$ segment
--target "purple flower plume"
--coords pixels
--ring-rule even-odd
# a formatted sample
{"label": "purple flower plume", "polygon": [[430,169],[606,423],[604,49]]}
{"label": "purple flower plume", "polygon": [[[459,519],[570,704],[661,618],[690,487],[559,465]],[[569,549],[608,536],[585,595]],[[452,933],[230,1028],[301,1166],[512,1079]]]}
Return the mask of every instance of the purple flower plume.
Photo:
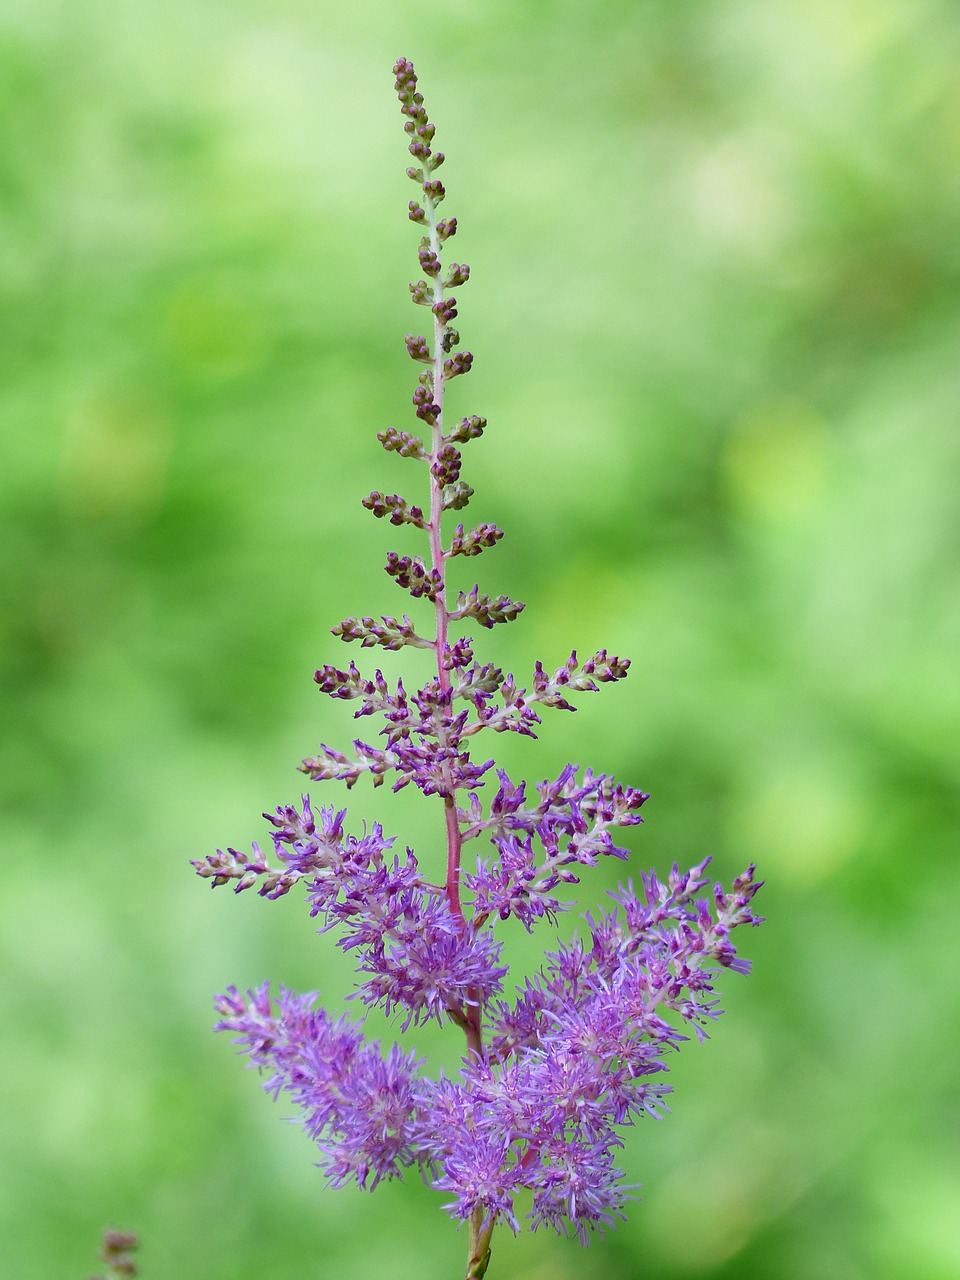
{"label": "purple flower plume", "polygon": [[382,1178],[396,1176],[417,1158],[412,1138],[425,1087],[416,1074],[418,1062],[414,1053],[404,1056],[395,1044],[383,1058],[376,1042],[364,1042],[362,1028],[342,1017],[333,1021],[324,1010],[313,1010],[314,994],[298,995],[282,988],[275,1007],[266,984],[242,998],[233,987],[216,1000],[221,1018],[215,1029],[236,1032],[235,1041],[250,1057],[251,1064],[269,1072],[263,1087],[275,1097],[288,1092],[303,1112],[304,1126],[324,1154],[321,1166],[334,1186],[356,1179],[359,1187],[373,1189]]}
{"label": "purple flower plume", "polygon": [[[709,859],[662,882],[652,870],[617,887],[609,910],[586,916],[582,932],[545,953],[541,967],[507,992],[499,928],[512,917],[529,932],[567,908],[558,892],[605,858],[628,859],[619,829],[639,825],[647,793],[573,764],[533,786],[511,779],[474,740],[492,731],[536,738],[545,709],[575,711],[575,698],[628,675],[629,661],[600,650],[582,662],[575,651],[553,671],[538,661],[527,681],[476,657],[472,637],[450,635],[460,622],[491,630],[518,618],[523,603],[472,588],[452,596],[445,573],[449,559],[479,556],[497,546],[504,532],[490,522],[445,524],[475,496],[462,476],[464,446],[482,437],[487,420],[474,414],[445,425],[445,386],[472,370],[473,354],[459,350],[458,302],[448,291],[471,278],[466,263],[443,264],[446,242],[457,233],[457,219],[437,217],[446,193],[436,173],[442,162],[412,64],[401,58],[394,68],[417,192],[408,217],[423,230],[411,298],[429,316],[433,335],[407,334],[406,351],[419,368],[412,401],[419,434],[389,426],[378,437],[386,452],[425,467],[420,501],[374,489],[362,505],[406,536],[427,535],[428,556],[387,551],[386,573],[425,613],[425,623],[391,615],[346,617],[332,634],[366,648],[431,650],[435,673],[415,691],[355,665],[324,664],[314,674],[320,693],[354,705],[354,719],[381,727],[342,750],[324,744],[300,766],[311,781],[416,787],[435,806],[444,834],[444,858],[431,857],[427,874],[411,847],[400,853],[378,823],[351,833],[342,807],[313,805],[310,796],[266,814],[272,852],[220,850],[192,864],[205,879],[275,900],[302,882],[310,915],[355,959],[359,1003],[396,1017],[401,1033],[430,1019],[459,1028],[467,1038],[460,1072],[430,1079],[416,1053],[365,1039],[363,1025],[315,1007],[315,997],[262,986],[241,996],[233,986],[217,999],[218,1029],[231,1032],[272,1095],[288,1094],[300,1110],[329,1182],[371,1188],[415,1165],[470,1231],[468,1278],[484,1276],[494,1224],[517,1230],[516,1194],[531,1192],[533,1229],[546,1225],[582,1240],[622,1218],[629,1191],[614,1160],[625,1126],[666,1113],[668,1055],[692,1035],[702,1040],[720,1012],[714,982],[721,970],[750,971],[730,940],[735,927],[760,923],[751,906],[759,885],[752,864],[727,891],[704,876]],[[469,872],[463,863],[466,842],[477,841]]]}

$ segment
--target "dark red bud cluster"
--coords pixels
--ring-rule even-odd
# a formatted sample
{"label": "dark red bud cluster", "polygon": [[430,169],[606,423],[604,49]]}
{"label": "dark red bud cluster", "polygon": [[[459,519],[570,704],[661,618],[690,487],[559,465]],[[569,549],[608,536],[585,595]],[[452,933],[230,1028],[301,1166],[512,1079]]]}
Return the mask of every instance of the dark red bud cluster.
{"label": "dark red bud cluster", "polygon": [[474,358],[472,352],[465,350],[455,354],[444,361],[443,368],[445,376],[449,379],[469,372],[472,367]]}
{"label": "dark red bud cluster", "polygon": [[447,670],[460,670],[467,667],[473,660],[472,640],[468,637],[462,637],[452,644],[448,644],[442,656],[442,665]]}
{"label": "dark red bud cluster", "polygon": [[432,153],[430,145],[435,137],[435,127],[429,120],[423,105],[423,96],[417,90],[417,79],[411,63],[402,58],[395,65],[396,87],[403,114],[407,117],[404,124],[404,130],[411,138],[409,145],[410,152],[430,169],[438,168],[444,161],[442,152]]}
{"label": "dark red bud cluster", "polygon": [[475,585],[469,593],[458,593],[457,608],[449,614],[450,620],[460,620],[468,617],[473,618],[482,626],[490,628],[498,624],[513,621],[525,607],[523,603],[515,601],[504,595],[494,598],[479,591],[479,586]]}
{"label": "dark red bud cluster", "polygon": [[563,696],[569,692],[597,691],[599,684],[624,678],[627,674],[630,664],[629,660],[610,655],[604,649],[598,651],[580,666],[576,651],[572,651],[565,664],[549,676],[540,662],[536,663],[531,696],[543,705],[568,710],[577,709]]}
{"label": "dark red bud cluster", "polygon": [[343,671],[330,664],[326,664],[315,672],[314,678],[319,687],[320,691],[336,698],[347,700],[363,696],[374,687],[362,675],[352,660],[347,671]]}
{"label": "dark red bud cluster", "polygon": [[454,445],[447,443],[441,448],[431,466],[431,473],[440,486],[450,486],[455,484],[459,478],[462,460],[461,455]]}
{"label": "dark red bud cluster", "polygon": [[[565,698],[559,691],[561,687],[565,688],[569,681],[569,672],[564,667],[552,677],[548,676],[541,662],[537,660],[532,685],[532,695],[536,701],[543,705],[565,710],[576,711],[576,707]],[[563,679],[563,675],[567,675],[567,679]]]}
{"label": "dark red bud cluster", "polygon": [[[491,728],[497,732],[513,731],[525,736],[536,737],[533,725],[541,723],[540,718],[532,707],[528,706],[525,696],[526,691],[517,687],[513,674],[508,674],[500,685],[499,691],[502,701],[502,706],[491,706],[486,703],[487,690],[474,698],[478,716],[478,724]],[[496,689],[491,689],[488,693],[493,693]]]}
{"label": "dark red bud cluster", "polygon": [[480,437],[487,425],[487,419],[475,415],[469,418],[463,417],[455,429],[445,438],[449,441],[456,443],[465,443]]}
{"label": "dark red bud cluster", "polygon": [[[135,1277],[140,1273],[131,1255],[138,1249],[139,1241],[136,1233],[109,1229],[104,1233],[100,1256],[100,1260],[106,1264],[110,1272],[110,1280],[118,1280],[122,1277]],[[91,1280],[106,1280],[102,1277],[95,1277]]]}
{"label": "dark red bud cluster", "polygon": [[418,258],[421,269],[428,275],[432,277],[438,276],[441,268],[441,263],[439,258],[435,252],[426,245],[422,245],[418,251]]}
{"label": "dark red bud cluster", "polygon": [[358,741],[353,744],[358,755],[354,760],[322,743],[319,756],[304,759],[298,768],[314,781],[340,780],[344,782],[349,791],[362,775],[370,774],[375,788],[383,784],[385,773],[396,767],[396,762],[390,754]]}
{"label": "dark red bud cluster", "polygon": [[623,659],[612,655],[608,657],[606,649],[601,649],[583,664],[582,669],[583,673],[588,676],[593,675],[597,681],[604,682],[615,681],[626,677],[630,666],[630,659]]}
{"label": "dark red bud cluster", "polygon": [[417,78],[413,63],[409,59],[401,58],[394,64],[395,86],[401,105],[401,111],[408,118],[404,126],[406,132],[413,133],[419,128],[429,124],[428,117],[423,105],[423,95],[417,91]]}
{"label": "dark red bud cluster", "polygon": [[364,648],[379,645],[389,650],[398,650],[406,645],[423,648],[430,648],[432,642],[417,634],[409,617],[405,615],[401,621],[383,614],[379,621],[368,615],[360,618],[348,617],[332,629],[332,634],[339,637],[345,642],[359,641]]}
{"label": "dark red bud cluster", "polygon": [[412,401],[415,407],[416,416],[432,426],[440,412],[440,407],[434,402],[432,390],[429,386],[421,384],[413,392]]}
{"label": "dark red bud cluster", "polygon": [[375,490],[362,499],[362,505],[378,518],[389,518],[391,524],[398,527],[404,524],[411,524],[426,530],[428,524],[420,507],[409,503],[398,494],[385,495],[379,491]]}
{"label": "dark red bud cluster", "polygon": [[444,325],[449,324],[458,314],[455,296],[451,296],[437,300],[431,304],[431,309],[436,318]]}
{"label": "dark red bud cluster", "polygon": [[493,524],[486,522],[464,533],[464,524],[458,524],[452,537],[449,554],[454,555],[474,556],[480,554],[483,550],[494,546],[503,536],[503,531]]}
{"label": "dark red bud cluster", "polygon": [[402,457],[421,459],[425,459],[427,455],[422,442],[419,437],[409,432],[397,429],[391,426],[378,433],[377,438],[385,450],[398,452]]}
{"label": "dark red bud cluster", "polygon": [[433,299],[432,291],[427,281],[422,279],[415,282],[410,282],[409,287],[413,302],[417,305],[431,306]]}
{"label": "dark red bud cluster", "polygon": [[[270,868],[263,853],[258,844],[254,841],[251,854],[231,848],[219,850],[203,859],[191,860],[199,876],[211,880],[211,887],[218,888],[232,881],[234,892],[239,893],[257,884],[260,895],[276,899],[285,894],[300,878],[300,872],[274,870]],[[136,1271],[128,1271],[121,1274],[136,1275]]]}
{"label": "dark red bud cluster", "polygon": [[429,364],[433,361],[426,339],[424,335],[418,335],[406,334],[405,339],[406,349],[412,360]]}
{"label": "dark red bud cluster", "polygon": [[437,571],[426,567],[422,559],[417,556],[412,557],[388,551],[385,570],[388,575],[394,578],[398,585],[408,590],[414,598],[425,597],[432,602],[442,588],[442,581]]}

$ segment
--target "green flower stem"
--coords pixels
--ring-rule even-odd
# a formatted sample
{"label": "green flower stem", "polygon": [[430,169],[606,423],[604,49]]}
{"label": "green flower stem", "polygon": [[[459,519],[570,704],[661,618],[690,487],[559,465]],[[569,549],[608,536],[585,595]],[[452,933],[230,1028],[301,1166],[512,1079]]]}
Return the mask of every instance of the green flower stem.
{"label": "green flower stem", "polygon": [[469,1248],[467,1268],[464,1280],[482,1280],[487,1270],[491,1255],[490,1242],[494,1226],[493,1216],[485,1214],[483,1206],[478,1206],[473,1212],[470,1222]]}

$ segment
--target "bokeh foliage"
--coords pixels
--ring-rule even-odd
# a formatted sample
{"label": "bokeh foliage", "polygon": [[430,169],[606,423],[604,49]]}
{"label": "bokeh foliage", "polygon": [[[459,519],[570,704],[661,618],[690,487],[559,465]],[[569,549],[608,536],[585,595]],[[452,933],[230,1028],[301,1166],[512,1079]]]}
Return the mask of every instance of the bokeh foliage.
{"label": "bokeh foliage", "polygon": [[[87,1274],[104,1224],[140,1228],[146,1280],[458,1275],[464,1248],[431,1191],[413,1182],[363,1194],[324,1191],[304,1139],[209,1028],[211,991],[272,977],[339,1003],[350,987],[350,965],[312,931],[300,904],[208,893],[186,859],[263,834],[259,811],[298,795],[300,756],[353,736],[349,713],[315,693],[313,666],[347,656],[327,631],[343,614],[403,609],[380,566],[390,535],[359,508],[360,495],[417,477],[375,444],[382,425],[410,426],[406,283],[414,265],[403,142],[389,68],[399,53],[415,58],[448,161],[444,175],[474,277],[462,297],[462,329],[478,365],[456,389],[459,411],[487,414],[491,432],[466,455],[478,519],[498,519],[508,538],[477,566],[484,586],[528,601],[523,619],[485,640],[486,652],[521,672],[603,644],[635,658],[630,681],[546,723],[542,744],[503,744],[512,770],[544,778],[570,757],[652,791],[636,865],[714,857],[724,880],[755,858],[766,876],[764,929],[747,939],[755,976],[728,980],[727,1019],[677,1060],[675,1115],[630,1134],[623,1163],[644,1191],[626,1226],[586,1252],[545,1235],[497,1240],[491,1276],[943,1280],[960,1272],[957,929],[960,736],[959,414],[960,10],[947,0],[646,0],[332,4],[327,0],[6,0],[0,12],[0,237],[1,794],[3,806],[0,1274],[26,1280]],[[429,803],[356,789],[354,819],[378,816],[426,859],[440,827]]]}

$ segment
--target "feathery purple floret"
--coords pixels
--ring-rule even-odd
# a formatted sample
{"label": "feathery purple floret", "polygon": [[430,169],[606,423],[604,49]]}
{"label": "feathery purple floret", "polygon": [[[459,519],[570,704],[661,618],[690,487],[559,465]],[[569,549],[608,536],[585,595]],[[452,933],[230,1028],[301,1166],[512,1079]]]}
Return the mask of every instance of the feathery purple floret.
{"label": "feathery purple floret", "polygon": [[384,1059],[376,1042],[364,1042],[362,1027],[343,1017],[333,1021],[324,1010],[314,1010],[315,994],[298,995],[282,988],[275,1006],[266,984],[242,998],[233,987],[216,999],[220,1019],[215,1029],[236,1032],[235,1042],[250,1056],[251,1064],[269,1072],[263,1087],[276,1098],[282,1091],[290,1094],[304,1113],[304,1127],[325,1155],[321,1166],[334,1186],[355,1179],[360,1187],[372,1189],[385,1177],[393,1177],[417,1158],[412,1134],[423,1103],[424,1087],[416,1073],[419,1063],[414,1052],[404,1056],[395,1044]]}
{"label": "feathery purple floret", "polygon": [[[757,922],[749,903],[758,886],[744,874],[729,895],[715,886],[716,918],[700,893],[707,885],[703,864],[682,875],[675,866],[666,885],[646,873],[641,895],[628,885],[615,893],[616,908],[588,922],[590,938],[560,945],[511,1001],[488,1002],[488,1044],[482,1061],[465,1061],[459,1080],[423,1078],[414,1054],[403,1056],[395,1045],[384,1060],[376,1043],[364,1043],[361,1026],[313,1009],[314,998],[282,990],[275,1010],[266,985],[242,998],[232,989],[219,999],[220,1028],[236,1032],[236,1043],[268,1074],[264,1087],[275,1096],[285,1090],[303,1110],[305,1126],[323,1153],[322,1167],[336,1186],[353,1177],[365,1188],[417,1162],[435,1187],[454,1195],[448,1206],[455,1217],[468,1218],[480,1207],[516,1228],[513,1196],[524,1187],[535,1193],[531,1221],[584,1235],[587,1226],[603,1227],[620,1215],[627,1193],[611,1153],[622,1144],[616,1128],[666,1112],[666,1054],[688,1037],[666,1016],[671,1013],[703,1039],[704,1025],[719,1015],[712,987],[717,965],[744,969],[734,958],[727,934],[737,924]],[[441,965],[437,956],[432,984],[438,981]],[[417,1007],[409,992],[400,1003]],[[486,968],[478,957],[475,978]]]}
{"label": "feathery purple floret", "polygon": [[[417,258],[424,277],[409,286],[414,303],[430,309],[434,337],[406,334],[407,355],[423,367],[411,400],[426,436],[390,427],[378,434],[384,450],[427,465],[428,505],[374,489],[362,502],[375,517],[428,533],[429,557],[388,551],[385,569],[398,586],[433,611],[434,630],[423,634],[408,616],[347,617],[332,634],[362,647],[431,649],[437,674],[413,692],[375,672],[326,664],[314,676],[321,693],[356,705],[355,719],[383,721],[376,741],[356,738],[349,753],[324,745],[300,767],[311,780],[415,786],[444,810],[447,864],[424,875],[412,848],[400,853],[378,823],[356,835],[345,829],[346,810],[303,801],[269,813],[273,860],[256,843],[248,854],[230,848],[193,863],[201,877],[276,900],[302,880],[309,912],[356,959],[358,1000],[399,1018],[401,1033],[427,1020],[452,1023],[466,1033],[467,1049],[458,1077],[427,1078],[415,1053],[365,1040],[362,1025],[315,1008],[315,997],[262,986],[242,996],[232,987],[218,999],[219,1029],[231,1031],[274,1097],[286,1092],[300,1109],[330,1182],[372,1188],[415,1164],[471,1231],[469,1277],[484,1275],[494,1223],[518,1229],[514,1198],[522,1189],[532,1193],[531,1223],[586,1237],[621,1218],[628,1192],[614,1158],[624,1126],[665,1113],[667,1055],[693,1034],[701,1039],[720,1012],[713,984],[720,969],[749,972],[729,938],[734,927],[761,923],[751,904],[758,887],[752,864],[727,892],[704,877],[708,858],[685,873],[674,866],[665,884],[651,871],[612,892],[613,908],[586,918],[585,932],[545,953],[543,966],[507,996],[498,927],[512,917],[529,932],[568,907],[557,893],[604,857],[628,858],[616,829],[638,825],[648,793],[571,764],[530,788],[474,749],[474,739],[489,730],[536,738],[544,708],[574,711],[573,697],[626,677],[630,662],[601,650],[581,663],[575,651],[552,673],[538,661],[528,683],[476,658],[471,637],[451,638],[448,628],[464,621],[489,629],[516,619],[524,604],[472,588],[449,600],[446,561],[491,550],[504,535],[495,524],[456,525],[445,548],[440,533],[444,513],[465,508],[474,492],[462,478],[462,446],[482,436],[487,420],[466,416],[446,431],[443,404],[446,383],[471,371],[473,354],[458,350],[457,301],[447,292],[470,278],[467,264],[442,265],[443,244],[458,231],[456,218],[436,218],[445,190],[434,174],[442,162],[411,64],[402,58],[394,68],[419,195],[409,206],[411,220],[426,228]],[[463,845],[480,841],[470,873],[462,868]]]}

